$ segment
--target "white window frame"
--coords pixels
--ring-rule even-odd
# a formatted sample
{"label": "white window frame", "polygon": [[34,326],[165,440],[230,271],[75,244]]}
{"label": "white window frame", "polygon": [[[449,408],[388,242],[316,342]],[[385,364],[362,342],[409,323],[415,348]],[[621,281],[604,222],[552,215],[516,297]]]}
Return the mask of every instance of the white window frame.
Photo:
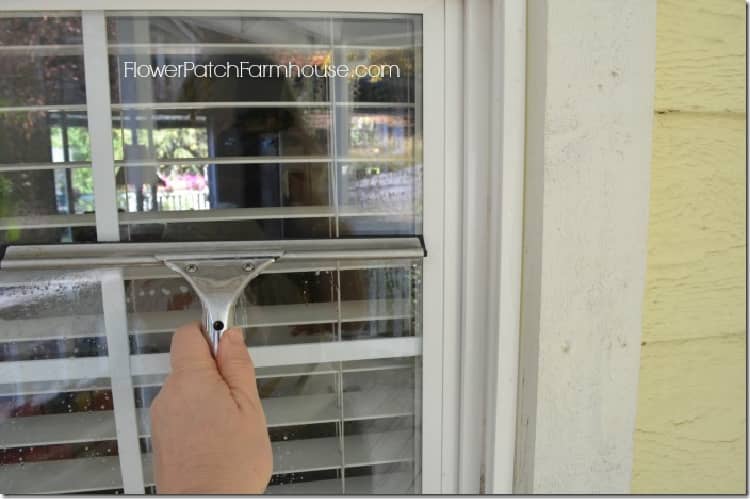
{"label": "white window frame", "polygon": [[[524,157],[526,0],[408,0],[380,0],[374,3],[345,0],[213,0],[210,5],[194,0],[58,0],[52,5],[46,0],[5,0],[0,6],[0,15],[33,11],[82,11],[92,40],[107,41],[102,18],[109,12],[138,11],[244,11],[389,12],[422,14],[423,24],[423,94],[424,234],[428,255],[424,260],[423,335],[421,350],[423,362],[422,419],[422,493],[512,492],[516,425],[516,397],[519,321]],[[114,192],[112,140],[91,141],[104,146],[91,151],[97,200],[97,228],[101,240],[118,240],[115,197],[101,196],[101,192]],[[91,133],[110,137],[109,87],[86,73],[87,97],[89,112]],[[93,60],[106,61],[106,46],[84,44],[84,56]],[[148,372],[150,367],[130,358],[129,372]],[[99,359],[85,360],[95,368],[104,368]],[[138,490],[137,482],[128,489]]]}

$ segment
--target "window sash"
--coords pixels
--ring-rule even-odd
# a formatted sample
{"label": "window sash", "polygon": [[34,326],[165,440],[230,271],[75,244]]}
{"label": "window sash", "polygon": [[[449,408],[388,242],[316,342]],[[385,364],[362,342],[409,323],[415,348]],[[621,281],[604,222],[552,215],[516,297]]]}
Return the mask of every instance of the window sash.
{"label": "window sash", "polygon": [[[370,15],[377,12],[397,12],[421,14],[423,19],[423,62],[422,74],[425,84],[422,99],[431,105],[424,110],[423,138],[424,142],[423,163],[431,167],[424,181],[424,207],[423,234],[431,255],[424,260],[424,287],[423,304],[424,310],[444,310],[444,261],[443,244],[446,228],[444,224],[445,213],[444,112],[444,99],[443,90],[447,73],[444,59],[444,3],[436,0],[417,0],[406,2],[399,0],[384,0],[367,6],[360,11]],[[423,329],[430,332],[419,340],[421,344],[408,347],[423,354],[423,389],[418,403],[423,414],[422,433],[432,437],[422,439],[422,453],[418,455],[423,477],[423,493],[440,492],[446,475],[453,476],[456,470],[443,467],[445,448],[451,447],[443,442],[446,427],[453,434],[451,418],[443,420],[444,404],[442,372],[443,368],[444,329],[443,314],[422,314]],[[55,7],[60,10],[83,11],[83,16],[100,16],[103,9],[109,10],[106,15],[121,12],[133,15],[128,9],[152,12],[155,7],[165,11],[198,12],[199,4],[187,4],[182,0],[132,0],[127,5],[111,0],[61,0]],[[293,0],[275,0],[273,10],[279,12],[313,10],[320,12],[337,12],[359,10],[357,6],[343,0],[317,0],[313,2]],[[89,372],[101,371],[103,359],[88,359],[40,361],[48,363],[46,369],[60,369],[62,373],[77,371],[88,376]],[[210,8],[214,11],[223,11],[222,15],[234,11],[246,12],[268,9],[268,0],[216,0]],[[44,0],[9,0],[0,5],[0,16],[13,16],[15,11],[45,11],[50,8]],[[111,133],[103,140],[91,141],[101,145],[96,155],[92,155],[92,163],[113,162]],[[118,226],[117,213],[111,210],[102,212],[97,205],[97,219],[113,221],[108,231],[99,235],[100,240],[115,240],[112,228]],[[111,130],[110,106],[95,108],[104,127]],[[263,362],[264,350],[283,347],[253,347],[253,356]],[[99,193],[113,190],[105,180],[99,178]],[[19,366],[0,366],[0,376],[23,367]],[[106,50],[98,50],[97,59],[106,58]],[[100,95],[94,101],[104,101],[100,87]],[[417,88],[422,90],[422,82],[417,82]],[[36,165],[45,168],[52,165]]]}

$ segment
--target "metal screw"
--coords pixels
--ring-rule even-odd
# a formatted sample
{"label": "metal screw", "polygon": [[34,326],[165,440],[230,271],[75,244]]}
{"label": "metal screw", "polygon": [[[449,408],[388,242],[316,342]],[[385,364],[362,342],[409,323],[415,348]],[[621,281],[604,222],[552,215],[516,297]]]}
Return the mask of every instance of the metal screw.
{"label": "metal screw", "polygon": [[185,267],[186,272],[191,273],[195,273],[197,270],[197,265],[193,264],[187,264]]}
{"label": "metal screw", "polygon": [[246,262],[243,266],[243,270],[246,272],[252,272],[254,269],[255,268],[253,264],[249,262]]}

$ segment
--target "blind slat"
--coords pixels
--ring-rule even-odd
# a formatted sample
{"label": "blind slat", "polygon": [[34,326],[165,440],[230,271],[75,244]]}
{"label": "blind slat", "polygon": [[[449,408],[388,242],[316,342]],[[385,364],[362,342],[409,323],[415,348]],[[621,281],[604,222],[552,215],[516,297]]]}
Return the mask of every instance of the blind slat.
{"label": "blind slat", "polygon": [[95,216],[92,212],[85,214],[67,214],[45,215],[36,215],[0,218],[0,230],[19,229],[33,229],[56,228],[95,226]]}
{"label": "blind slat", "polygon": [[[95,378],[93,379],[68,379],[44,381],[21,382],[12,384],[0,384],[0,396],[15,396],[37,394],[54,394],[66,392],[74,392],[94,390],[110,390],[110,383],[108,378]],[[338,363],[315,363],[294,365],[263,367],[256,368],[256,378],[261,379],[275,377],[287,377],[323,374],[336,374],[339,370]],[[400,369],[409,369],[414,367],[413,360],[406,358],[393,358],[389,359],[376,359],[343,363],[342,372],[384,371]],[[135,376],[133,380],[134,387],[153,387],[162,385],[166,374],[157,375]]]}
{"label": "blind slat", "polygon": [[[326,272],[367,269],[403,268],[412,265],[414,260],[404,260],[391,259],[387,260],[345,260],[338,263],[334,260],[330,260],[315,262],[293,261],[279,261],[264,270],[263,274],[279,274],[313,272]],[[124,279],[129,280],[147,280],[176,278],[180,276],[166,266],[128,267],[124,269]],[[7,285],[0,281],[0,286]],[[22,282],[16,279],[15,284]]]}
{"label": "blind slat", "polygon": [[[116,111],[129,110],[193,110],[216,109],[259,108],[319,108],[326,109],[330,107],[330,102],[324,101],[290,101],[201,101],[179,102],[140,102],[112,104],[112,109]],[[383,108],[393,109],[414,108],[414,103],[406,102],[396,102],[378,101],[374,102],[360,101],[336,101],[336,105],[342,107]]]}
{"label": "blind slat", "polygon": [[[332,362],[342,362],[357,361],[351,371],[364,370],[356,367],[361,361],[370,360],[374,362],[402,361],[406,358],[421,355],[422,342],[420,337],[400,337],[357,340],[342,342],[318,343],[255,347],[250,349],[256,368],[283,370],[298,372],[302,364],[309,363],[311,359],[317,359],[322,366]],[[54,382],[59,386],[104,378],[109,375],[106,357],[85,357],[81,358],[48,359],[28,361],[14,361],[0,362],[0,378],[3,382],[2,391],[12,394],[12,387],[33,389],[44,382]],[[131,356],[132,371],[136,379],[149,378],[167,374],[169,370],[169,361],[168,354],[144,354]],[[399,363],[385,365],[387,369],[400,367]]]}
{"label": "blind slat", "polygon": [[91,163],[82,161],[71,161],[69,162],[52,162],[28,163],[0,164],[0,172],[12,172],[38,170],[51,170],[61,168],[87,168],[91,167]]}
{"label": "blind slat", "polygon": [[[331,44],[286,44],[280,43],[276,44],[264,43],[192,43],[155,44],[147,43],[122,43],[109,45],[109,53],[118,55],[147,54],[209,54],[213,53],[220,54],[239,50],[247,52],[281,49],[290,49],[310,51],[331,50]],[[334,48],[349,50],[409,50],[414,48],[410,45],[386,45],[380,44],[364,45],[334,44]]]}
{"label": "blind slat", "polygon": [[21,464],[6,465],[0,468],[0,482],[3,486],[3,493],[30,494],[53,493],[68,493],[98,490],[117,489],[122,486],[119,464],[119,458],[111,456],[106,457],[86,458],[32,462]]}
{"label": "blind slat", "polygon": [[[21,464],[5,465],[0,469],[0,475],[5,493],[59,493],[115,489],[121,487],[121,480],[118,457],[103,457],[31,462]],[[274,474],[333,469],[341,467],[341,459],[339,451],[340,441],[338,437],[281,441],[272,443],[274,459]],[[409,431],[394,431],[390,432],[346,436],[343,438],[347,467],[397,462],[405,462],[413,460],[413,434]],[[153,485],[152,458],[150,454],[143,454],[144,478],[147,485]]]}
{"label": "blind slat", "polygon": [[310,218],[332,217],[336,215],[332,207],[326,206],[303,206],[298,207],[248,208],[231,208],[212,210],[175,211],[119,213],[119,223],[124,224],[137,224],[203,222],[230,221],[237,220]]}
{"label": "blind slat", "polygon": [[[403,494],[414,493],[414,474],[406,472],[397,472],[395,473],[382,473],[375,475],[353,476],[347,476],[345,483],[346,488],[345,493],[353,495],[366,494]],[[338,479],[321,480],[271,486],[266,489],[266,494],[277,495],[297,494],[316,495],[338,494],[342,492],[342,482]]]}
{"label": "blind slat", "polygon": [[[115,423],[112,410],[63,413],[8,418],[0,426],[0,447],[38,446],[53,444],[91,442],[116,439]],[[339,420],[340,414],[335,393],[263,398],[262,403],[269,427],[275,427],[333,422]],[[413,411],[410,400],[414,397],[409,391],[401,389],[344,393],[344,421],[412,415]],[[150,418],[148,409],[137,409],[138,435],[142,437],[150,437]]]}
{"label": "blind slat", "polygon": [[[119,223],[135,225],[148,224],[185,223],[255,220],[315,218],[330,218],[336,216],[335,208],[328,206],[297,206],[293,207],[249,208],[231,208],[212,210],[172,211],[119,213]],[[79,214],[35,215],[0,218],[0,230],[19,229],[34,229],[96,226],[95,215],[91,213]],[[383,216],[396,216],[411,217],[413,213],[383,208],[374,209],[345,207],[338,212],[340,216],[374,217]]]}
{"label": "blind slat", "polygon": [[[103,319],[102,315],[77,315],[68,316],[10,320],[0,320],[0,343],[32,340],[39,341],[105,336]],[[337,303],[328,303],[262,306],[251,306],[246,309],[247,321],[239,322],[238,327],[266,327],[329,323],[337,322]],[[409,300],[363,300],[361,301],[344,301],[341,305],[342,322],[350,322],[403,319],[410,317],[412,309]],[[128,315],[128,331],[134,334],[143,334],[174,331],[179,326],[191,321],[200,319],[200,310],[191,309],[181,311],[132,313]]]}

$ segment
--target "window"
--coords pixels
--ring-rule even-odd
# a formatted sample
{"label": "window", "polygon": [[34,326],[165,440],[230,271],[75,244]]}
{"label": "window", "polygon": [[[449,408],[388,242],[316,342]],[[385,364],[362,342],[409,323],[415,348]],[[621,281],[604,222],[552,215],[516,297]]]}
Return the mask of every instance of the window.
{"label": "window", "polygon": [[[158,241],[282,240],[424,235],[423,164],[426,182],[442,182],[441,164],[431,170],[425,156],[422,18],[421,14],[156,12],[15,13],[0,20],[0,104],[0,238],[10,244],[91,242],[101,240]],[[426,334],[422,307],[441,306],[426,286],[422,259],[377,259],[276,264],[246,287],[236,313],[258,368],[258,381],[274,450],[274,474],[268,493],[405,493],[421,491],[425,468],[422,433],[429,415],[423,412],[422,340]],[[148,408],[168,370],[167,354],[172,330],[200,314],[200,303],[187,283],[165,268],[159,271],[91,272],[0,272],[0,400],[3,422],[0,428],[0,489],[18,493],[57,492],[152,491]],[[366,68],[365,76],[331,77],[290,73],[265,78],[188,75],[185,67],[233,69],[251,67]],[[177,67],[187,73],[177,77],[149,77],[146,73]]]}

